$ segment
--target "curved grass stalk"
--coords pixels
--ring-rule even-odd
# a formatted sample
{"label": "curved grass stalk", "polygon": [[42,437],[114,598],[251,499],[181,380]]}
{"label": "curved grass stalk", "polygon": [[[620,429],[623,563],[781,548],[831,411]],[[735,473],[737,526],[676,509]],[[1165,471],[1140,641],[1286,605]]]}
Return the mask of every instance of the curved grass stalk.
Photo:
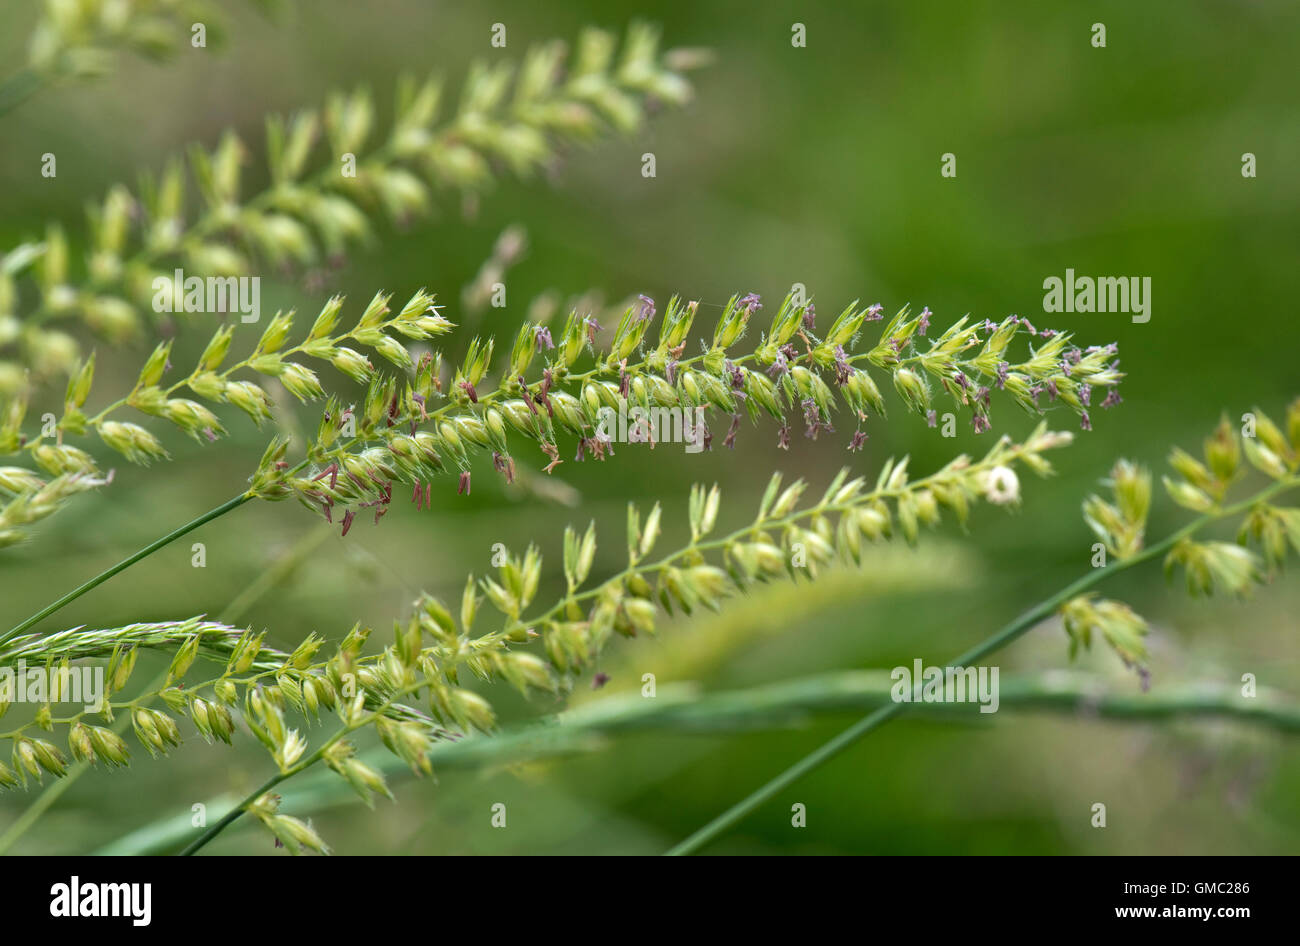
{"label": "curved grass stalk", "polygon": [[[1203,514],[1155,544],[1143,547],[1142,540],[1150,499],[1150,478],[1121,462],[1114,479],[1116,502],[1112,505],[1091,497],[1084,505],[1087,520],[1117,556],[1107,566],[1093,570],[1033,607],[947,665],[965,667],[1007,646],[1059,610],[1063,612],[1074,645],[1079,641],[1078,613],[1093,615],[1083,626],[1093,622],[1126,662],[1134,661],[1145,623],[1135,628],[1127,614],[1113,622],[1089,602],[1091,589],[1118,573],[1164,556],[1167,570],[1183,564],[1192,594],[1224,590],[1243,596],[1264,576],[1253,553],[1238,545],[1193,542],[1193,537],[1208,525],[1248,513],[1239,535],[1243,543],[1249,538],[1261,544],[1271,564],[1285,556],[1288,543],[1300,552],[1300,510],[1275,508],[1268,501],[1300,485],[1300,402],[1291,405],[1285,434],[1261,412],[1255,412],[1258,434],[1239,441],[1225,421],[1206,443],[1204,464],[1175,449],[1170,462],[1185,480],[1165,480],[1166,490],[1179,504]],[[665,853],[673,856],[695,853],[789,786],[851,747],[860,738],[909,709],[912,703],[895,702],[879,708],[803,758]],[[1250,463],[1274,481],[1244,500],[1226,506],[1221,503],[1229,488],[1240,476],[1243,449]],[[1117,622],[1123,632],[1115,638],[1104,632]],[[918,680],[913,702],[921,694]]]}

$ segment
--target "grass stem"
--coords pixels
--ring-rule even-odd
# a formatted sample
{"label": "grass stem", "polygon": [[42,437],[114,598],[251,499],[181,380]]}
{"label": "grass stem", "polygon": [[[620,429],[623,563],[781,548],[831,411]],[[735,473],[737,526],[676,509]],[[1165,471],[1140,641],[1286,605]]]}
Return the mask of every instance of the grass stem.
{"label": "grass stem", "polygon": [[4,644],[111,578],[181,537],[237,508],[254,497],[248,493],[241,493],[154,541],[61,597],[0,636],[0,645]]}

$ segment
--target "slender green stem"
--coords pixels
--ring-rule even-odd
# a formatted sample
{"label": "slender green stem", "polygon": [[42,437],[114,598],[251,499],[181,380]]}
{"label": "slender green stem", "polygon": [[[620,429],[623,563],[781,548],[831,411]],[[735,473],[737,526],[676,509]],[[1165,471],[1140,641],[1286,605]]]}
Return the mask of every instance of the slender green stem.
{"label": "slender green stem", "polygon": [[192,856],[246,812],[252,804],[281,782],[311,767],[321,760],[333,746],[353,732],[373,722],[398,700],[427,686],[427,681],[422,680],[416,683],[399,688],[376,708],[346,723],[314,752],[269,779],[180,852],[181,856]]}
{"label": "slender green stem", "polygon": [[179,538],[241,506],[254,497],[249,493],[241,493],[142,548],[39,611],[1,636],[0,645],[4,644],[111,578]]}
{"label": "slender green stem", "polygon": [[[247,807],[267,792],[299,770],[296,766],[287,772],[278,773],[264,783],[251,794],[232,808],[227,814],[207,828],[201,835],[180,851],[180,856],[192,856],[243,815]],[[323,750],[319,750],[308,758],[314,762]]]}
{"label": "slender green stem", "polygon": [[[1031,608],[988,638],[949,662],[948,666],[966,666],[1006,646],[1034,627],[1068,601],[1113,576],[1164,554],[1176,544],[1211,522],[1246,511],[1251,506],[1279,492],[1300,485],[1300,480],[1292,477],[1274,483],[1248,499],[1233,505],[1210,511],[1160,541],[1125,559],[1116,561],[1079,578],[1061,590]],[[809,754],[666,852],[670,857],[694,853],[785,789],[850,747],[860,738],[906,710],[911,703],[893,702],[874,711]]]}

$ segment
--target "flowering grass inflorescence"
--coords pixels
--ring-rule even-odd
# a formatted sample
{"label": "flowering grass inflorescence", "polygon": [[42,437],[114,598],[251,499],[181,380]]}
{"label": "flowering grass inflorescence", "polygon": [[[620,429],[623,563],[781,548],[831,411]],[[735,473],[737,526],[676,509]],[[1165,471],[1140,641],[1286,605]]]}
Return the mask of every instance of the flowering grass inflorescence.
{"label": "flowering grass inflorescence", "polygon": [[[372,504],[378,513],[391,501],[394,480],[413,483],[416,504],[427,502],[431,486],[419,487],[440,472],[458,473],[461,490],[469,488],[471,454],[490,451],[496,468],[509,478],[513,467],[508,439],[516,434],[535,440],[549,459],[548,471],[561,463],[560,436],[577,439],[576,459],[604,458],[615,449],[601,430],[601,411],[642,411],[651,443],[658,434],[654,417],[675,409],[718,411],[731,416],[724,444],[733,446],[745,413],[756,422],[764,413],[779,421],[778,442],[789,444],[791,414],[801,415],[809,438],[834,431],[833,414],[842,405],[857,430],[848,445],[860,449],[866,419],[887,409],[873,371],[889,373],[906,407],[933,419],[937,407],[927,375],[935,378],[958,410],[969,410],[976,430],[986,430],[993,391],[1002,387],[1026,410],[1042,412],[1034,393],[1045,389],[1086,418],[1090,386],[1114,388],[1122,376],[1110,360],[1114,348],[1072,349],[1067,335],[1055,334],[1021,362],[1006,361],[1011,341],[1027,324],[1013,316],[1001,323],[967,326],[965,318],[924,347],[917,331],[929,317],[897,313],[872,348],[850,355],[864,323],[879,316],[880,306],[849,305],[821,339],[816,333],[815,308],[786,296],[757,347],[745,355],[733,350],[762,304],[756,295],[732,296],[698,355],[685,352],[699,304],[671,298],[654,341],[649,334],[657,309],[644,297],[627,308],[607,346],[598,346],[595,320],[573,311],[555,339],[528,322],[521,327],[496,386],[485,387],[494,341],[474,342],[445,388],[436,367],[400,389],[382,384],[351,418],[357,436],[343,438],[340,414],[333,410],[306,453],[313,467],[299,476],[285,461],[286,445],[272,445],[254,478],[253,492],[268,499],[294,494],[311,508]],[[714,440],[705,424],[704,444]],[[587,354],[591,368],[578,363]]]}
{"label": "flowering grass inflorescence", "polygon": [[[1115,346],[1079,350],[1065,333],[1038,332],[1019,317],[969,326],[965,317],[924,346],[931,314],[896,313],[871,348],[853,354],[865,323],[880,320],[881,306],[849,305],[820,338],[814,305],[786,296],[758,345],[746,355],[734,350],[762,305],[758,295],[732,296],[698,355],[686,353],[699,304],[671,298],[652,341],[655,305],[644,296],[626,309],[607,346],[599,346],[596,319],[572,310],[557,339],[533,322],[523,323],[494,385],[485,387],[496,347],[494,337],[473,339],[459,368],[446,369],[440,353],[411,347],[452,330],[428,293],[420,289],[394,315],[387,293],[376,293],[351,330],[339,330],[343,300],[335,296],[322,308],[305,340],[289,346],[295,313],[276,313],[248,356],[223,369],[238,327],[219,328],[188,376],[162,387],[172,345],[162,342],[149,357],[133,390],[90,416],[84,410],[94,379],[94,355],[78,365],[67,387],[64,410],[54,429],[24,433],[25,397],[13,397],[0,420],[0,452],[26,451],[36,466],[56,479],[45,482],[31,469],[5,466],[0,485],[13,496],[0,511],[0,544],[20,541],[24,527],[53,512],[75,493],[107,482],[92,454],[65,440],[93,429],[102,441],[132,462],[147,463],[167,455],[160,439],[144,426],[117,418],[123,407],[165,419],[197,440],[215,440],[224,428],[218,416],[202,402],[176,395],[183,387],[211,405],[235,404],[259,423],[270,415],[271,396],[256,382],[234,376],[239,372],[276,378],[301,401],[326,397],[318,375],[302,359],[327,361],[366,390],[357,404],[331,394],[303,459],[291,465],[286,440],[276,439],[266,450],[247,495],[270,500],[294,496],[332,521],[337,507],[346,533],[360,509],[373,509],[376,523],[390,506],[397,483],[405,483],[417,505],[428,504],[436,475],[456,473],[460,492],[470,490],[472,455],[488,451],[498,472],[513,478],[512,437],[536,440],[553,470],[561,461],[561,437],[577,439],[576,459],[603,458],[615,448],[601,429],[601,411],[643,410],[653,438],[655,411],[698,408],[732,415],[724,444],[733,447],[744,412],[754,421],[765,413],[780,421],[779,442],[788,446],[791,414],[801,415],[809,438],[830,432],[839,401],[856,427],[848,447],[860,450],[868,417],[887,410],[875,373],[888,373],[905,406],[934,422],[938,408],[928,377],[935,378],[956,409],[969,411],[975,430],[988,430],[993,393],[1000,389],[1028,411],[1041,412],[1043,391],[1087,420],[1092,387],[1114,389],[1122,376],[1111,359]],[[1022,332],[1048,336],[1021,361],[1011,361],[1011,342]],[[369,346],[405,374],[382,374],[348,342]]]}
{"label": "flowering grass inflorescence", "polygon": [[[1285,430],[1257,408],[1245,417],[1248,434],[1239,434],[1225,417],[1203,444],[1203,461],[1176,447],[1167,461],[1176,475],[1161,478],[1166,491],[1176,504],[1201,515],[1196,524],[1241,515],[1235,542],[1196,539],[1190,526],[1178,535],[1164,559],[1166,575],[1182,569],[1189,594],[1197,596],[1225,593],[1246,597],[1258,585],[1271,579],[1284,563],[1290,550],[1300,551],[1300,508],[1277,505],[1271,498],[1300,485],[1300,402],[1298,398],[1287,408]],[[1122,562],[1142,552],[1152,495],[1151,473],[1130,461],[1117,461],[1108,480],[1114,499],[1089,496],[1083,504],[1085,520],[1110,554]],[[1145,683],[1147,621],[1125,604],[1087,594],[1065,603],[1061,612],[1072,656],[1080,646],[1089,647],[1094,634],[1102,638],[1126,664],[1137,668]],[[1274,482],[1240,504],[1226,505],[1233,487],[1248,475],[1250,466]]]}
{"label": "flowering grass inflorescence", "polygon": [[[1040,427],[1022,444],[1001,437],[979,461],[962,456],[921,480],[909,480],[907,459],[887,462],[873,485],[842,470],[815,504],[799,505],[807,484],[772,477],[753,522],[720,538],[712,538],[720,511],[721,491],[696,486],[689,501],[689,543],[657,559],[651,558],[661,533],[661,506],[645,514],[629,505],[626,569],[586,589],[596,550],[596,529],[566,531],[563,544],[565,595],[543,611],[531,610],[539,588],[543,558],[535,546],[506,558],[495,575],[468,579],[457,614],[431,595],[420,598],[409,621],[394,626],[394,642],[377,655],[361,653],[371,631],[355,626],[328,660],[315,659],[324,642],[313,633],[289,655],[264,646],[264,636],[196,618],[189,621],[16,638],[0,648],[0,663],[39,658],[56,669],[79,657],[108,657],[108,696],[126,688],[141,647],[175,650],[163,690],[104,704],[104,721],[129,711],[137,738],[151,754],[164,754],[181,739],[177,716],[187,716],[205,739],[231,742],[239,718],[272,756],[283,779],[320,760],[347,780],[365,800],[387,791],[379,774],[356,759],[352,733],[373,727],[381,742],[419,773],[428,773],[427,750],[434,740],[495,726],[491,708],[479,695],[461,685],[461,669],[485,680],[503,680],[523,691],[565,692],[614,634],[653,633],[660,610],[716,608],[754,582],[816,574],[823,565],[857,560],[864,542],[885,540],[898,530],[910,543],[946,509],[963,521],[980,498],[1006,505],[1008,498],[992,494],[990,474],[1021,463],[1041,475],[1051,471],[1045,452],[1069,443],[1071,436]],[[13,742],[13,765],[0,767],[0,782],[16,785],[46,773],[62,776],[68,763],[61,749],[29,731],[65,727],[72,757],[116,765],[127,763],[127,746],[109,730],[87,723],[88,712],[57,718],[46,704],[31,723],[1,735]],[[338,715],[341,728],[310,754],[306,738],[285,720],[291,711],[308,723],[329,710]],[[260,790],[245,806],[280,837],[287,824],[271,820]],[[201,659],[224,665],[222,673],[207,679],[186,678]],[[474,634],[484,602],[497,612],[491,631]],[[428,700],[428,715],[401,703],[418,695]],[[295,843],[322,852],[325,848],[302,837]],[[540,639],[545,661],[527,650]],[[165,709],[146,706],[157,695]]]}
{"label": "flowering grass inflorescence", "polygon": [[[307,443],[273,439],[243,492],[126,558],[0,636],[0,669],[29,666],[45,676],[32,714],[0,734],[11,746],[0,787],[77,774],[89,764],[128,765],[127,725],[149,756],[168,755],[191,725],[209,744],[250,733],[274,762],[272,777],[187,845],[191,854],[247,813],[292,853],[330,851],[311,823],[283,812],[276,786],[321,762],[366,803],[390,794],[383,771],[357,748],[367,732],[416,776],[431,773],[435,745],[495,731],[496,713],[472,680],[563,698],[590,672],[593,689],[605,683],[599,657],[614,637],[653,634],[665,615],[720,609],[759,582],[807,577],[860,560],[865,544],[901,536],[911,544],[946,514],[965,525],[974,505],[1016,506],[1022,486],[1017,468],[1049,474],[1046,452],[1073,439],[1042,424],[1020,444],[1000,436],[979,460],[962,455],[923,479],[911,480],[908,458],[887,461],[873,481],[841,470],[818,500],[804,504],[805,482],[771,477],[752,522],[718,536],[722,490],[695,485],[687,502],[688,541],[659,551],[664,508],[628,505],[625,568],[595,580],[597,526],[563,533],[561,596],[542,603],[543,553],[532,542],[505,555],[493,574],[468,577],[457,608],[424,594],[386,642],[358,623],[331,648],[314,632],[289,652],[266,644],[267,633],[203,617],[39,634],[29,630],[68,603],[183,535],[253,499],[296,499],[347,534],[363,510],[380,520],[397,494],[432,508],[433,480],[447,474],[468,494],[477,461],[513,480],[520,441],[535,444],[552,472],[565,458],[606,460],[617,447],[602,419],[630,414],[648,448],[670,439],[673,416],[703,416],[703,446],[711,447],[718,415],[727,426],[720,444],[734,448],[744,420],[775,419],[778,446],[789,447],[796,424],[813,440],[837,433],[858,453],[893,389],[905,408],[949,436],[960,414],[978,435],[991,430],[993,404],[1004,396],[1033,415],[1059,406],[1090,431],[1094,407],[1119,404],[1116,345],[1076,346],[1069,335],[1013,317],[934,326],[934,313],[851,303],[827,326],[803,296],[788,295],[755,332],[763,301],[755,292],[731,297],[709,333],[696,324],[703,303],[640,296],[605,326],[583,305],[562,321],[529,316],[509,341],[487,332],[453,360],[441,347],[454,326],[424,288],[396,309],[381,291],[352,319],[341,296],[328,299],[304,336],[293,312],[277,312],[254,342],[234,323],[219,327],[195,362],[174,375],[171,341],[156,346],[127,393],[98,400],[95,354],[83,355],[80,328],[115,343],[154,334],[160,288],[181,266],[191,276],[231,280],[262,270],[306,273],[308,286],[322,285],[348,252],[373,240],[377,220],[399,225],[429,215],[440,188],[459,192],[467,206],[503,172],[525,177],[552,164],[564,145],[635,130],[657,103],[683,104],[692,91],[682,73],[703,60],[690,50],[659,54],[656,30],[634,24],[622,46],[606,31],[584,31],[571,62],[560,42],[532,48],[517,69],[505,61],[472,69],[451,117],[440,120],[441,81],[402,81],[390,127],[378,133],[375,101],[366,90],[332,95],[322,108],[266,122],[268,187],[251,194],[242,182],[249,149],[234,131],[145,177],[136,191],[118,185],[92,207],[83,239],[55,225],[0,258],[0,423],[0,455],[22,458],[0,468],[0,547],[14,544],[80,493],[113,481],[99,445],[139,465],[167,459],[166,425],[205,445],[223,436],[231,404],[260,426],[272,416],[279,384],[302,403],[323,403]],[[1225,420],[1206,444],[1203,461],[1176,449],[1165,491],[1199,517],[1152,545],[1146,537],[1153,482],[1142,466],[1120,460],[1109,477],[1114,499],[1087,498],[1083,516],[1110,560],[1033,607],[953,662],[969,666],[1057,614],[1075,652],[1099,637],[1147,682],[1146,621],[1131,608],[1091,590],[1107,576],[1158,557],[1185,574],[1192,594],[1248,593],[1300,546],[1300,510],[1273,501],[1300,484],[1300,400],[1281,427],[1256,411],[1240,437]],[[92,73],[104,47],[162,48],[194,14],[191,0],[48,0],[27,76],[0,89],[0,113],[47,80]],[[888,703],[674,849],[693,850],[777,791],[905,709]],[[470,316],[523,248],[521,231],[507,231],[465,299]],[[60,715],[75,660],[103,664],[103,702]],[[62,409],[33,426],[28,410],[47,379],[68,376]],[[148,650],[171,657],[157,682],[132,686],[137,659]],[[1242,458],[1274,481],[1245,500],[1228,501],[1247,468]],[[1203,528],[1241,516],[1237,544],[1200,538]],[[0,842],[5,847],[43,811],[39,802]],[[337,384],[316,370],[325,361],[344,376]],[[10,711],[9,691],[0,690],[0,718]]]}

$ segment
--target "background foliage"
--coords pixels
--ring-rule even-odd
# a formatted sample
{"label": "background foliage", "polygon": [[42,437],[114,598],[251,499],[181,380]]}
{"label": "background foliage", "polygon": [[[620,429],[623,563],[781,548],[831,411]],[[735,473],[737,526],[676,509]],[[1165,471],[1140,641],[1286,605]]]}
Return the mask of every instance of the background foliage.
{"label": "background foliage", "polygon": [[[743,686],[817,671],[945,659],[1087,567],[1090,539],[1077,505],[1121,453],[1155,466],[1172,443],[1194,446],[1224,407],[1233,418],[1257,404],[1273,412],[1294,393],[1300,190],[1295,56],[1300,50],[1300,9],[1284,2],[1051,5],[1028,3],[736,4],[494,3],[490,15],[471,5],[383,0],[364,16],[347,0],[289,4],[277,23],[230,3],[224,50],[183,50],[165,68],[125,57],[109,79],[46,92],[6,118],[0,150],[0,246],[39,236],[46,218],[79,219],[83,201],[197,140],[209,144],[229,125],[260,144],[263,114],[318,102],[334,87],[390,88],[398,71],[436,67],[457,85],[470,59],[487,55],[490,22],[507,23],[512,57],[530,42],[648,14],[663,26],[666,46],[712,46],[718,61],[696,77],[696,103],[658,117],[634,138],[571,154],[550,187],[504,180],[467,222],[448,198],[436,219],[404,232],[381,231],[383,253],[359,253],[338,278],[355,306],[381,285],[403,297],[427,284],[458,318],[459,297],[507,224],[526,224],[530,249],[508,277],[509,307],[482,315],[482,329],[510,335],[538,292],[682,295],[720,306],[735,289],[759,291],[772,306],[796,280],[834,311],[850,300],[930,307],[945,326],[963,313],[997,320],[1013,312],[1122,347],[1125,406],[1057,458],[1058,478],[1030,484],[1018,517],[979,510],[977,543],[945,531],[870,568],[812,585],[782,586],[652,641],[620,642],[603,659],[609,692],[636,689],[642,673],[714,687]],[[988,726],[904,720],[876,734],[744,823],[713,850],[761,853],[1281,853],[1300,847],[1300,755],[1285,737],[1229,724],[1139,725],[1002,713]],[[398,503],[380,525],[326,536],[290,579],[244,616],[287,650],[313,629],[337,640],[357,617],[384,629],[422,588],[454,601],[469,569],[484,571],[494,542],[543,544],[551,593],[560,588],[558,539],[564,523],[594,518],[606,537],[594,572],[615,568],[625,498],[683,511],[689,481],[724,484],[723,529],[745,521],[773,468],[823,484],[844,463],[869,474],[890,454],[911,452],[916,470],[936,468],[955,448],[902,411],[855,456],[844,451],[849,432],[777,451],[771,425],[744,426],[735,452],[623,449],[607,464],[563,464],[557,475],[581,494],[575,509],[481,475],[470,498],[439,482],[432,514]],[[397,802],[368,813],[353,800],[313,816],[337,852],[659,852],[844,724],[826,717],[806,729],[724,737],[628,735],[598,754],[495,771],[444,770],[437,783],[397,781]],[[178,523],[228,497],[256,462],[266,439],[241,423],[220,453],[173,438],[174,463],[150,471],[119,464],[116,484],[50,521],[31,544],[4,554],[5,611],[16,619]],[[193,536],[207,545],[207,569],[191,569],[188,542],[168,549],[65,610],[55,621],[102,626],[220,612],[317,524],[294,505],[254,504]],[[1230,600],[1191,603],[1147,569],[1106,589],[1153,619],[1152,683],[1258,675],[1259,683],[1295,693],[1297,588],[1279,581],[1246,610]],[[137,757],[130,772],[82,778],[16,851],[87,851],[174,810],[261,782],[267,759],[251,745],[211,750],[192,737],[168,765]],[[1151,276],[1154,316],[1141,326],[1120,315],[1042,315],[1042,279],[1071,267],[1079,274]],[[1003,673],[1064,665],[1066,636],[1055,626],[1033,633],[1002,658]],[[261,303],[314,313],[323,293],[268,278]],[[35,12],[8,2],[0,52],[18,62]],[[212,852],[271,850],[270,840],[251,822],[222,835]],[[507,720],[539,711],[503,691],[491,696]],[[1079,659],[1136,688],[1106,650]],[[1022,436],[1034,423],[1004,408],[998,428]],[[1110,829],[1088,827],[1087,807],[1100,800],[1110,808]],[[510,829],[490,829],[488,804],[508,804]],[[189,363],[209,336],[193,331],[177,343]],[[0,825],[19,812],[30,797],[0,797]],[[1161,535],[1178,512],[1160,502],[1150,532]],[[59,155],[58,179],[39,178],[40,154]],[[790,803],[808,805],[808,828],[789,828]],[[641,152],[657,153],[658,178],[640,178]],[[808,25],[808,49],[789,46],[793,20]],[[939,177],[939,154],[957,154],[957,179]],[[1089,46],[1090,23],[1107,24],[1107,49]],[[1258,155],[1258,179],[1240,177],[1244,151]],[[963,424],[957,448],[979,446]]]}

